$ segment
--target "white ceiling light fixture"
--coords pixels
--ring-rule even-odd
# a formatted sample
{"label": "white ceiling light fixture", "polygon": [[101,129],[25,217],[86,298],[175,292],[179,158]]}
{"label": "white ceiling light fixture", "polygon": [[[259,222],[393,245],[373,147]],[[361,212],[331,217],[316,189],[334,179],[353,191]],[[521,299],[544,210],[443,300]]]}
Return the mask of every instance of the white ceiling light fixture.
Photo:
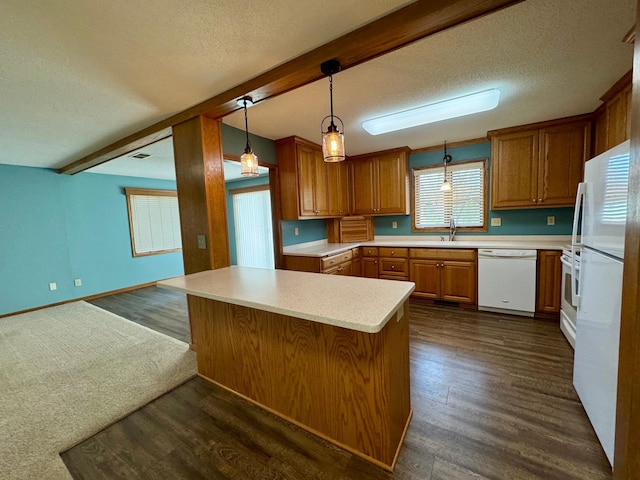
{"label": "white ceiling light fixture", "polygon": [[407,110],[364,121],[361,126],[371,135],[377,135],[426,124],[486,111],[496,108],[499,102],[500,92],[497,88],[487,90]]}
{"label": "white ceiling light fixture", "polygon": [[258,158],[252,150],[249,138],[247,111],[247,107],[253,105],[253,99],[249,96],[245,96],[237,100],[238,105],[244,108],[246,140],[246,146],[244,152],[241,156],[241,175],[247,177],[254,177],[259,175],[258,165],[259,166]]}

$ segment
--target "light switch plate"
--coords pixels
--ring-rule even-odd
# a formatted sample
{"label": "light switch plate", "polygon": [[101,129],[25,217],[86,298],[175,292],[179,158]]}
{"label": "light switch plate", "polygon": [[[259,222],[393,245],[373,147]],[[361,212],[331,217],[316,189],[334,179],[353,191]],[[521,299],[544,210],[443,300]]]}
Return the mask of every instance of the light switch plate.
{"label": "light switch plate", "polygon": [[82,286],[82,280],[79,278],[78,278],[74,280],[74,284],[77,288],[78,287]]}
{"label": "light switch plate", "polygon": [[55,282],[51,282],[50,284],[49,282],[49,289],[50,291],[54,291],[57,290],[57,284]]}
{"label": "light switch plate", "polygon": [[547,216],[547,225],[555,225],[555,216]]}
{"label": "light switch plate", "polygon": [[501,218],[499,217],[495,217],[491,219],[491,226],[501,226]]}
{"label": "light switch plate", "polygon": [[199,235],[197,236],[198,248],[201,249],[206,249],[206,239],[205,235]]}
{"label": "light switch plate", "polygon": [[392,223],[392,227],[393,229],[397,229],[397,221],[393,221]]}
{"label": "light switch plate", "polygon": [[297,236],[299,235],[299,231],[298,227],[294,227],[294,235]]}

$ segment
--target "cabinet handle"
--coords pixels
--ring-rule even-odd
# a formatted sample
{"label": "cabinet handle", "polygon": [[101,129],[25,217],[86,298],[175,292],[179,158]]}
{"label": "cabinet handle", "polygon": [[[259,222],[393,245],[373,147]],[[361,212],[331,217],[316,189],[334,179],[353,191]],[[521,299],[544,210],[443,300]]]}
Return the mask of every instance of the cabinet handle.
{"label": "cabinet handle", "polygon": [[378,263],[377,259],[375,262],[374,260],[374,264],[378,264]]}
{"label": "cabinet handle", "polygon": [[541,203],[543,202],[543,199],[538,199],[538,202]]}
{"label": "cabinet handle", "polygon": [[394,256],[395,252],[393,251],[391,251],[391,256]]}
{"label": "cabinet handle", "polygon": [[391,268],[392,270],[395,269],[395,265],[392,265]]}
{"label": "cabinet handle", "polygon": [[534,198],[533,200],[532,198],[532,202],[535,203],[538,201]]}

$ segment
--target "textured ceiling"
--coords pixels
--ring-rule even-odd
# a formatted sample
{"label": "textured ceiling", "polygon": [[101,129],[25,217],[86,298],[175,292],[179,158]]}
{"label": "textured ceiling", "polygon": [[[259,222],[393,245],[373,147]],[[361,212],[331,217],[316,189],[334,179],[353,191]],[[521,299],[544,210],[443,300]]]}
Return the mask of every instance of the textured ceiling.
{"label": "textured ceiling", "polygon": [[[25,1],[0,1],[0,99],[0,162],[56,168],[227,89],[410,2],[387,0],[318,1],[313,0],[257,2],[253,1],[141,0],[134,2],[89,0]],[[440,33],[334,76],[334,110],[345,122],[348,155],[407,145],[414,148],[484,136],[487,130],[589,112],[599,106],[598,98],[632,66],[633,47],[620,41],[635,19],[635,0],[528,0],[502,11]],[[328,113],[328,81],[324,79],[254,106],[248,111],[251,132],[273,139],[295,134],[319,143],[321,119]],[[502,90],[500,106],[493,111],[373,137],[361,129],[362,120],[492,87]],[[243,115],[239,111],[225,118],[224,122],[243,129]]]}

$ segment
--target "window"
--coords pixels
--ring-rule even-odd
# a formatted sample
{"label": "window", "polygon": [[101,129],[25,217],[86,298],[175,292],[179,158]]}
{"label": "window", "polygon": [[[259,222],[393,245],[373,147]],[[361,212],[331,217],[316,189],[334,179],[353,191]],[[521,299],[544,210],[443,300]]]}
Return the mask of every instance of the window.
{"label": "window", "polygon": [[413,168],[414,188],[413,231],[442,230],[448,228],[451,216],[453,217],[457,228],[475,231],[486,231],[487,204],[486,195],[486,159],[474,160],[447,165],[447,180],[451,183],[452,187],[450,191],[441,191],[440,188],[444,180],[444,165]]}
{"label": "window", "polygon": [[176,191],[125,188],[128,208],[133,257],[181,251],[181,237],[177,195]]}
{"label": "window", "polygon": [[237,258],[237,264],[241,266],[274,269],[274,255],[271,202],[269,184],[228,190],[232,197]]}
{"label": "window", "polygon": [[605,182],[606,186],[602,211],[602,220],[603,224],[622,225],[626,224],[627,208],[627,201],[629,170],[629,154],[625,153],[609,158],[607,165]]}

